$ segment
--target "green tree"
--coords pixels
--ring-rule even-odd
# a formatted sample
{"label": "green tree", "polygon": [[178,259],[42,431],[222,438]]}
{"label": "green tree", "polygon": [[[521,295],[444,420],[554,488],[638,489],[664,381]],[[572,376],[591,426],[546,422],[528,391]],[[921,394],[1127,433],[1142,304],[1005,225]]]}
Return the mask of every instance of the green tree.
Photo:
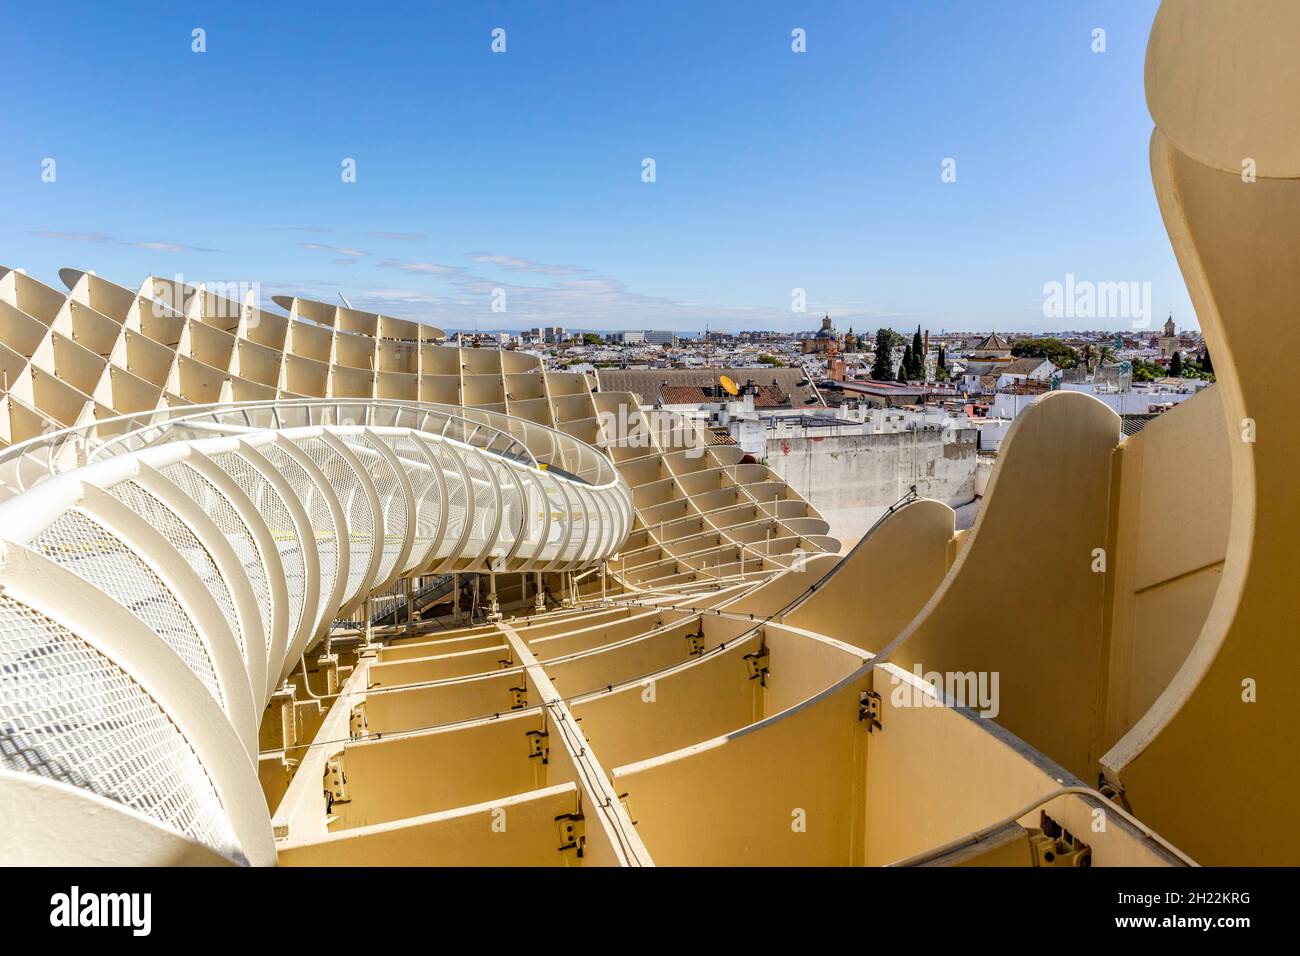
{"label": "green tree", "polygon": [[1179,351],[1175,351],[1170,361],[1168,370],[1171,377],[1182,377],[1183,373],[1183,364],[1182,353]]}
{"label": "green tree", "polygon": [[911,348],[913,363],[911,367],[911,377],[918,380],[924,378],[925,368],[925,350],[920,325],[918,325],[912,340]]}
{"label": "green tree", "polygon": [[871,379],[878,381],[891,381],[894,377],[894,370],[892,364],[892,337],[895,333],[888,329],[882,328],[877,331],[875,347],[875,356],[871,371]]}
{"label": "green tree", "polygon": [[1139,359],[1134,359],[1132,363],[1132,376],[1134,382],[1150,382],[1163,376],[1162,370],[1155,363],[1149,362]]}
{"label": "green tree", "polygon": [[900,363],[897,373],[896,380],[899,384],[907,384],[907,371],[905,363]]}
{"label": "green tree", "polygon": [[756,359],[761,364],[776,367],[784,367],[785,363],[778,357],[768,354],[761,354]]}
{"label": "green tree", "polygon": [[598,345],[602,342],[600,335],[596,333],[589,332],[582,335],[582,340],[585,345]]}
{"label": "green tree", "polygon": [[915,378],[915,370],[914,366],[915,360],[910,344],[905,346],[899,370],[899,381],[906,381]]}
{"label": "green tree", "polygon": [[1072,348],[1058,338],[1052,337],[1021,339],[1013,345],[1011,351],[1014,357],[1040,357],[1048,359],[1060,368],[1074,367],[1079,361],[1079,354]]}

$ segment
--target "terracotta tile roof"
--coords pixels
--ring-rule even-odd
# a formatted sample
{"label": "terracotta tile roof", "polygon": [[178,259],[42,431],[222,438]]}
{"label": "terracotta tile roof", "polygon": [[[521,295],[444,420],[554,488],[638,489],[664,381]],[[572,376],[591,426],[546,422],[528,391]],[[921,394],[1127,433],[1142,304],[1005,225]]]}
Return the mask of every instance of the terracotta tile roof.
{"label": "terracotta tile roof", "polygon": [[721,401],[727,397],[719,385],[719,377],[725,374],[742,386],[751,380],[760,391],[755,397],[755,407],[765,408],[825,405],[801,368],[705,368],[701,369],[648,369],[642,370],[598,369],[596,374],[601,392],[634,392],[645,405],[661,401],[667,404],[699,404]]}
{"label": "terracotta tile roof", "polygon": [[701,386],[693,385],[669,385],[660,387],[660,399],[666,404],[701,404],[716,400],[707,396]]}
{"label": "terracotta tile roof", "polygon": [[[669,385],[660,387],[660,397],[664,404],[700,404],[730,400],[731,396],[719,387],[708,389],[702,386],[688,385]],[[754,398],[754,408],[776,408],[789,406],[789,398],[775,386],[759,385]]]}
{"label": "terracotta tile roof", "polygon": [[1002,367],[999,371],[1000,374],[1012,374],[1027,375],[1038,369],[1047,359],[1040,357],[1023,357],[1016,359]]}
{"label": "terracotta tile roof", "polygon": [[1002,351],[1011,349],[1004,339],[995,332],[993,332],[979,343],[976,348],[977,351],[984,351],[997,350]]}

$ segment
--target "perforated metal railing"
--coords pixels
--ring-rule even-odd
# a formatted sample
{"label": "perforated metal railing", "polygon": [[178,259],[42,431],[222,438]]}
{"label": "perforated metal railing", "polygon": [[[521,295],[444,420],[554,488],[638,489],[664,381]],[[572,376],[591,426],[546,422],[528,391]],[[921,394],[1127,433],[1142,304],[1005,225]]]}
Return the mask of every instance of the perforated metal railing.
{"label": "perforated metal railing", "polygon": [[473,408],[417,402],[361,399],[295,400],[179,406],[108,418],[28,440],[0,450],[0,500],[32,488],[53,474],[85,464],[93,456],[102,457],[164,441],[202,437],[250,428],[283,428],[307,425],[357,425],[408,428],[430,434],[440,434],[494,455],[534,465],[554,466],[591,485],[604,485],[615,479],[613,464],[600,451],[562,432],[519,417]]}
{"label": "perforated metal railing", "polygon": [[0,594],[0,767],[47,778],[91,791],[165,823],[186,836],[237,859],[242,856],[214,785],[183,735],[153,699],[122,668],[66,628],[12,598]]}
{"label": "perforated metal railing", "polygon": [[[235,551],[252,588],[257,605],[269,652],[273,621],[270,587],[265,564],[249,525],[227,499],[203,474],[190,464],[179,462],[161,470],[164,476],[179,486],[183,493],[196,502],[220,530]],[[333,573],[322,560],[322,574]]]}
{"label": "perforated metal railing", "polygon": [[218,681],[208,639],[201,638],[197,626],[148,559],[103,525],[75,509],[67,509],[56,518],[41,532],[27,543],[29,548],[70,571],[131,611],[179,656],[219,704],[224,704],[224,696]]}
{"label": "perforated metal railing", "polygon": [[258,716],[299,658],[331,625],[404,576],[466,571],[578,570],[610,556],[623,542],[632,519],[631,492],[602,455],[568,435],[492,413],[428,406],[323,401],[191,409],[100,429],[98,425],[15,447],[5,459],[24,480],[0,508],[0,770],[45,777],[115,802],[228,857],[239,859],[248,836],[245,806],[261,800],[255,770]]}
{"label": "perforated metal railing", "polygon": [[[253,458],[266,462],[258,453],[248,449],[243,453],[233,450],[210,455],[208,460],[234,481],[251,507],[262,519],[271,538],[273,548],[281,564],[281,571],[287,592],[288,632],[297,633],[304,614],[304,585],[307,569],[299,534],[283,495],[254,464]],[[202,474],[200,463],[196,460],[183,463]],[[268,650],[271,645],[272,635],[268,633],[266,639]],[[233,503],[236,499],[228,493],[227,498]]]}

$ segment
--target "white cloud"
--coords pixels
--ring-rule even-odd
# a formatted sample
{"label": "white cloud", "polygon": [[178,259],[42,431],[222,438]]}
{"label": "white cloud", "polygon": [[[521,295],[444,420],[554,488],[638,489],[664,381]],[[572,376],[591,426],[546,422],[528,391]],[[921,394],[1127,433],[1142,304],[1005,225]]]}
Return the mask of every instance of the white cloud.
{"label": "white cloud", "polygon": [[[641,294],[630,290],[623,281],[607,277],[568,278],[537,286],[498,281],[433,263],[402,263],[392,260],[381,265],[412,276],[431,275],[447,280],[440,288],[355,287],[339,283],[309,283],[289,291],[317,298],[333,298],[340,289],[358,309],[393,315],[450,329],[487,328],[519,329],[542,325],[559,325],[571,328],[701,330],[707,325],[717,330],[758,329],[811,330],[819,324],[818,304],[810,303],[808,313],[792,314],[788,308],[709,304]],[[838,327],[855,326],[859,331],[889,323],[889,318],[865,308],[828,304]],[[492,312],[493,295],[499,288],[506,291],[506,312]]]}
{"label": "white cloud", "polygon": [[110,237],[102,234],[51,230],[29,230],[27,234],[38,237],[83,242],[110,242]]}
{"label": "white cloud", "polygon": [[323,251],[332,253],[339,256],[354,258],[367,256],[369,253],[363,251],[345,247],[341,247],[313,242],[302,242],[298,244],[302,248],[314,251]]}
{"label": "white cloud", "polygon": [[464,268],[427,262],[407,262],[396,259],[388,259],[379,263],[377,267],[382,268],[394,269],[410,273],[444,276],[451,276],[463,274]]}
{"label": "white cloud", "polygon": [[29,230],[27,234],[38,237],[68,241],[98,243],[114,242],[118,244],[147,251],[176,253],[183,252],[210,253],[220,251],[214,249],[167,241],[150,240],[146,241],[120,241],[100,233],[50,230]]}
{"label": "white cloud", "polygon": [[505,271],[533,273],[549,275],[570,275],[588,271],[580,267],[568,265],[550,265],[516,257],[480,252],[466,254],[468,258],[477,263],[494,265]]}
{"label": "white cloud", "polygon": [[123,243],[131,247],[148,251],[176,253],[187,252],[214,252],[219,250],[177,243],[158,241],[139,241]]}

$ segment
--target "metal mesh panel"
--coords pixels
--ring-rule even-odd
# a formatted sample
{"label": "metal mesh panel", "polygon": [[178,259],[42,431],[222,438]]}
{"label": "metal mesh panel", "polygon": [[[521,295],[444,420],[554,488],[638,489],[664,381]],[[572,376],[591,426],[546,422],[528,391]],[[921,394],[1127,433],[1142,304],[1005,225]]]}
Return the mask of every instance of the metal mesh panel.
{"label": "metal mesh panel", "polygon": [[599,518],[601,514],[595,506],[595,497],[579,484],[572,487],[573,497],[577,498],[576,506],[573,510],[573,538],[578,544],[577,559],[584,559],[594,552],[599,532]]}
{"label": "metal mesh panel", "polygon": [[251,530],[225,495],[221,493],[209,479],[187,462],[180,462],[162,469],[161,473],[175,484],[199,505],[225,536],[238,557],[249,580],[259,607],[266,647],[269,652],[272,638],[273,613],[266,567]]}
{"label": "metal mesh panel", "polygon": [[342,506],[348,525],[349,553],[349,575],[343,598],[345,603],[357,596],[369,566],[375,544],[374,535],[374,520],[368,500],[354,469],[338,452],[322,439],[307,439],[298,443],[325,475]]}
{"label": "metal mesh panel", "polygon": [[383,534],[382,555],[376,581],[381,582],[387,580],[393,569],[404,545],[407,532],[406,498],[400,482],[389,462],[374,447],[374,442],[366,436],[364,446],[356,449],[360,460],[367,466],[369,476],[375,485],[383,515]]}
{"label": "metal mesh panel", "polygon": [[[546,493],[546,505],[550,510],[551,523],[547,547],[544,553],[549,557],[568,561],[575,543],[568,531],[570,523],[569,519],[570,505],[557,480],[549,474],[542,478]],[[565,542],[568,536],[568,545],[563,554],[559,549]]]}
{"label": "metal mesh panel", "polygon": [[233,633],[242,655],[245,648],[243,632],[232,596],[226,583],[209,552],[192,531],[168,506],[133,480],[118,483],[109,492],[129,507],[162,534],[202,581],[217,603]]}
{"label": "metal mesh panel", "polygon": [[420,567],[429,558],[441,517],[442,505],[440,488],[435,476],[418,444],[411,437],[401,437],[391,441],[391,446],[403,464],[412,487],[416,513],[413,530],[414,538],[408,567]]}
{"label": "metal mesh panel", "polygon": [[163,581],[139,556],[101,525],[76,511],[67,511],[57,519],[30,543],[29,547],[76,574],[126,607],[170,646],[196,675],[220,705],[224,702],[210,654],[191,619]]}
{"label": "metal mesh panel", "polygon": [[473,523],[468,548],[470,555],[485,554],[496,518],[496,506],[492,479],[478,454],[468,453],[465,457],[465,463],[472,480],[473,500],[471,506],[471,519]]}
{"label": "metal mesh panel", "polygon": [[526,539],[519,552],[519,556],[530,560],[539,554],[545,543],[541,538],[545,520],[546,507],[543,486],[538,472],[532,471],[521,475],[525,490],[525,496],[522,505],[526,531]]}
{"label": "metal mesh panel", "polygon": [[242,861],[243,857],[214,786],[188,742],[153,699],[119,667],[67,629],[14,599],[0,595],[0,765],[10,770],[35,774],[89,791],[125,805],[217,851]]}
{"label": "metal mesh panel", "polygon": [[[271,533],[280,557],[288,594],[290,610],[289,638],[291,642],[300,625],[305,605],[305,565],[297,530],[288,508],[275,488],[241,456],[231,451],[212,456],[211,460],[234,480],[249,498],[265,522]],[[272,662],[273,670],[277,662]]]}
{"label": "metal mesh panel", "polygon": [[502,490],[502,518],[499,530],[498,545],[503,553],[508,553],[520,536],[522,523],[527,520],[520,491],[514,479],[505,466],[494,461],[492,465]]}
{"label": "metal mesh panel", "polygon": [[451,455],[441,446],[435,443],[431,447],[436,460],[440,460],[448,491],[446,523],[446,532],[439,553],[440,558],[450,555],[464,531],[469,511],[468,502],[469,495],[465,478],[455,464]]}
{"label": "metal mesh panel", "polygon": [[335,526],[333,513],[323,492],[305,469],[280,447],[267,444],[258,449],[281,473],[291,485],[307,513],[312,526],[318,550],[318,559],[321,577],[317,611],[317,621],[323,618],[337,578],[339,560],[338,547],[338,530]]}

